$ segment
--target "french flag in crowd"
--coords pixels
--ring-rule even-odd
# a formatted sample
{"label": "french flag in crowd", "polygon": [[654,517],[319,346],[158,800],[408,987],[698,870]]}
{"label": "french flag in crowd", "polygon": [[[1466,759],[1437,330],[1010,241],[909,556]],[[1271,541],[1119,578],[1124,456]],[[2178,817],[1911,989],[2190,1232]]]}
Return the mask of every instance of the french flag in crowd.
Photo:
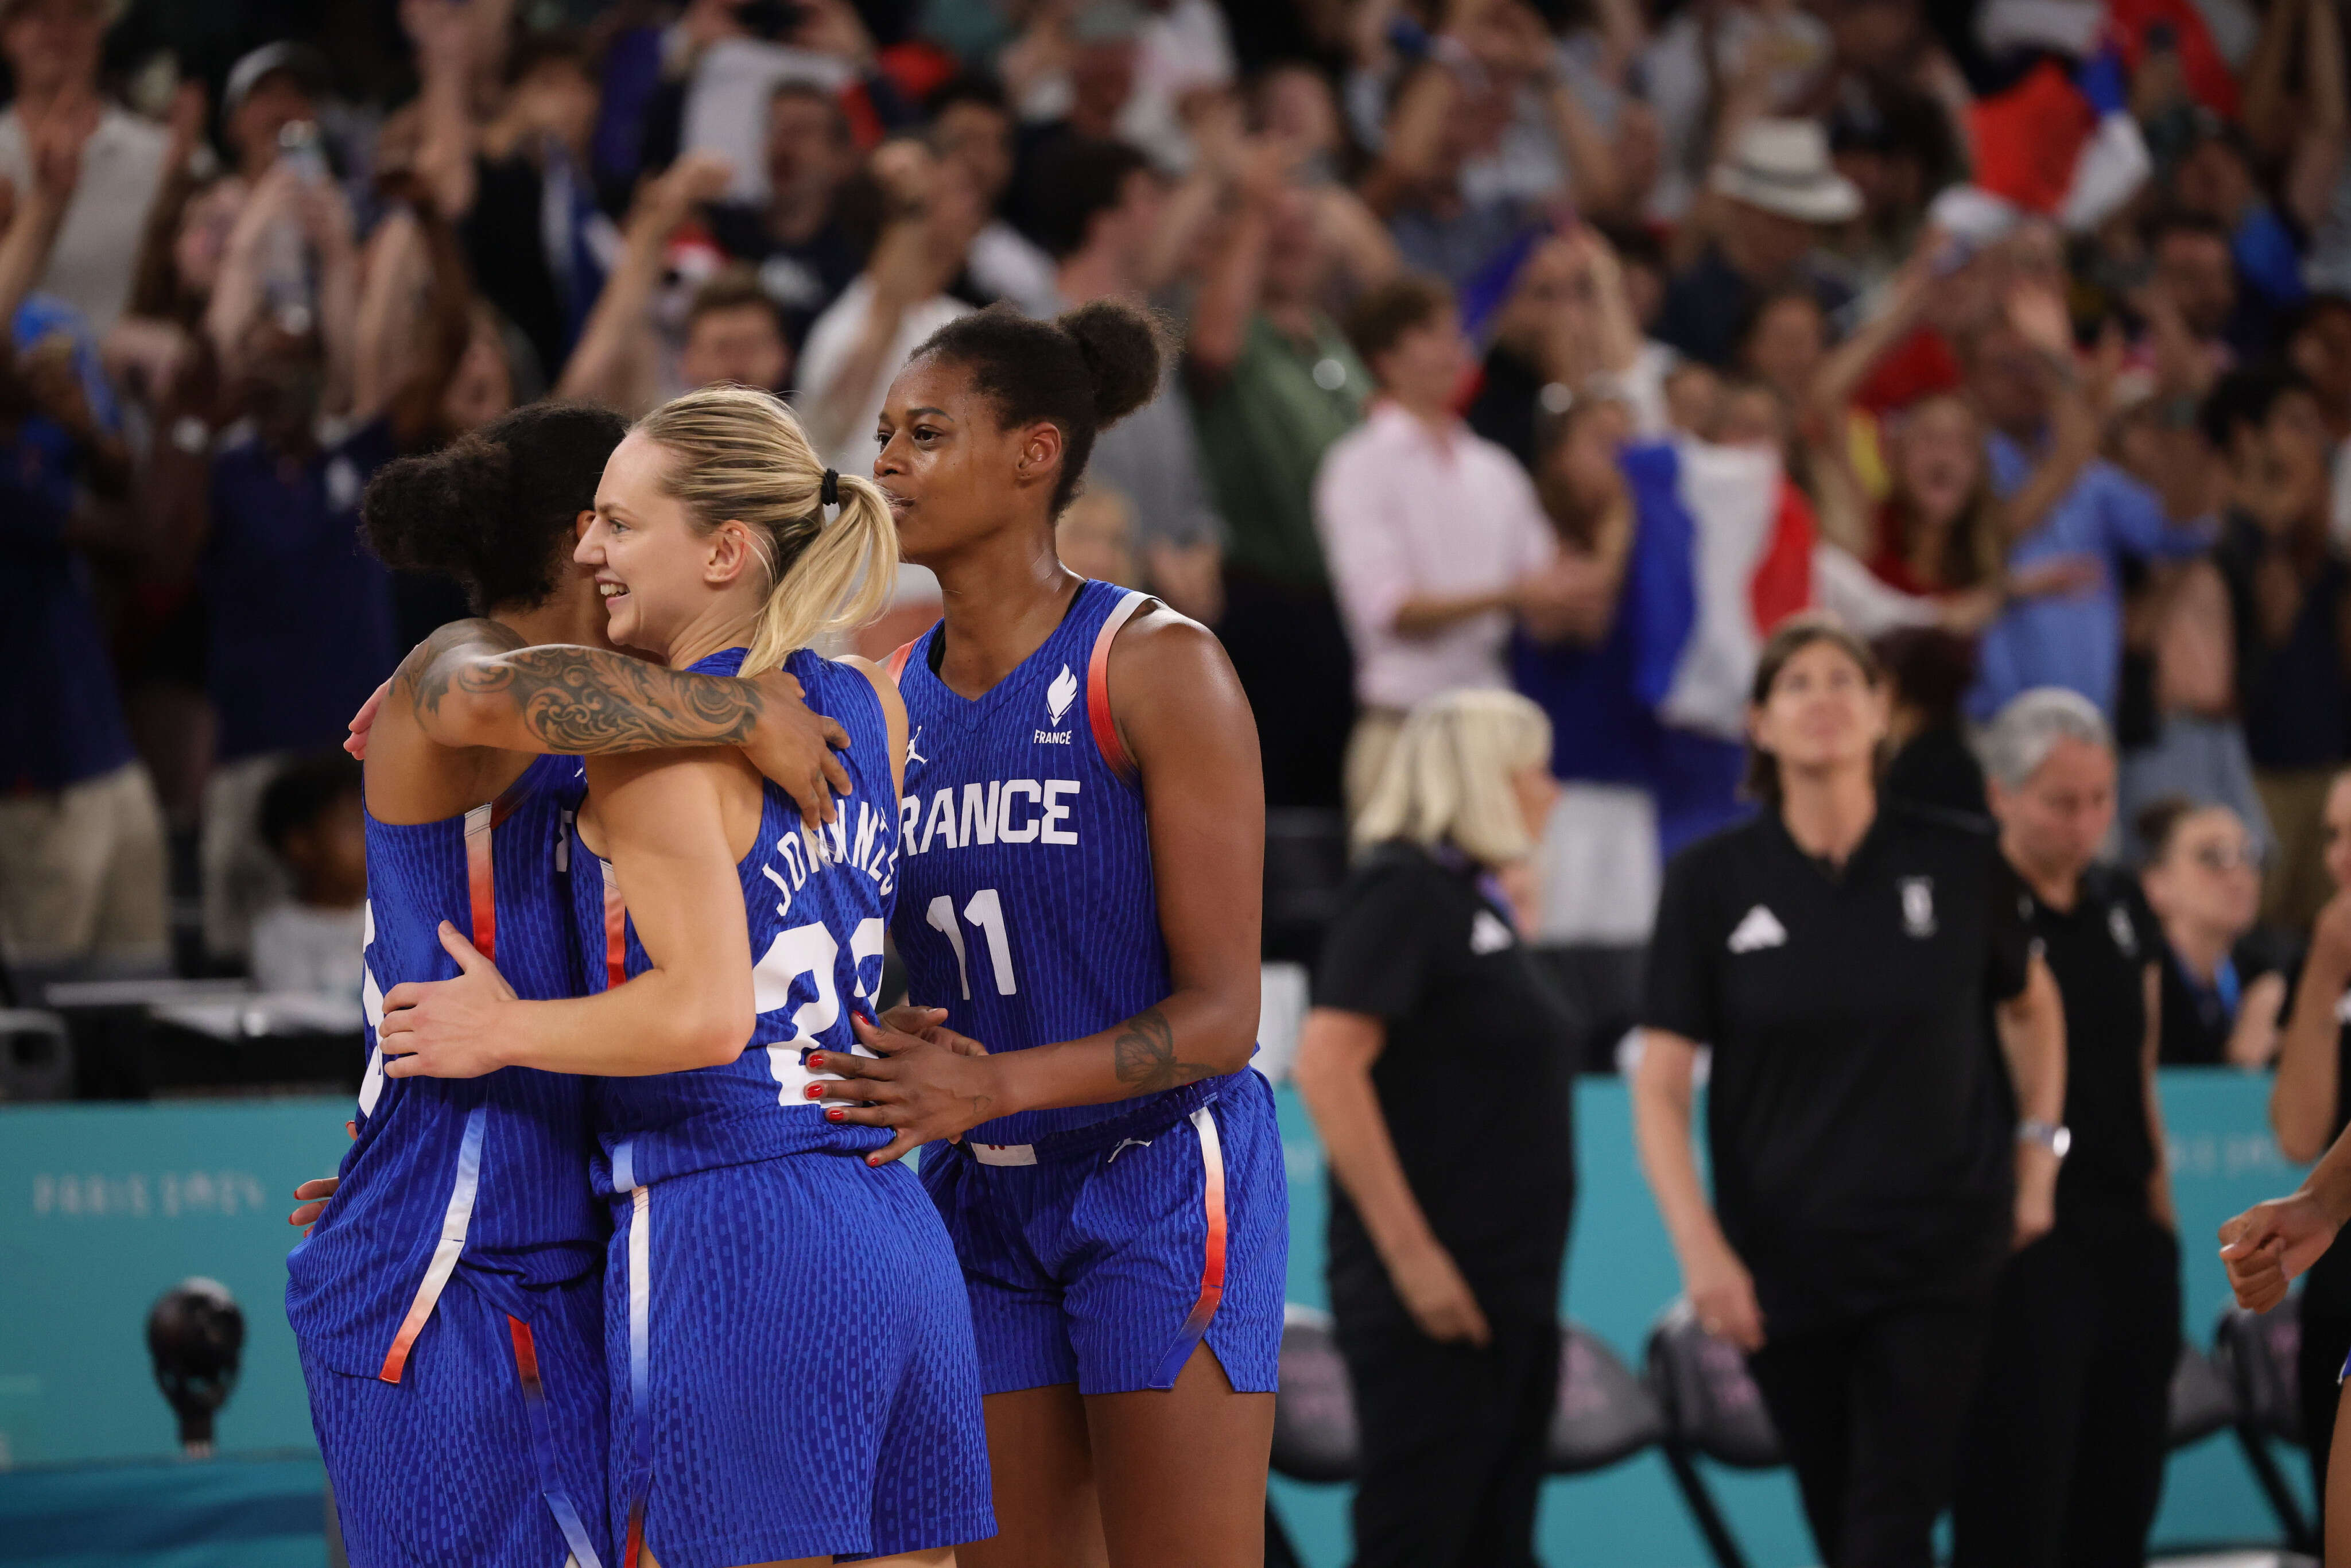
{"label": "french flag in crowd", "polygon": [[1996,238],[2023,214],[2052,218],[2070,233],[2093,230],[2126,203],[2153,171],[2151,156],[2127,104],[2123,45],[2110,39],[2086,58],[2070,68],[2054,57],[2044,57],[2007,90],[1978,99],[1968,113],[1974,175],[1971,184],[1949,188],[1933,204],[1931,218],[1948,231],[1981,243]]}
{"label": "french flag in crowd", "polygon": [[1624,465],[1640,523],[1626,582],[1640,635],[1635,664],[1636,687],[1661,722],[1677,728],[1730,742],[1742,739],[1749,690],[1762,643],[1780,622],[1813,603],[1817,531],[1808,502],[1786,477],[1777,454],[1764,449],[1683,441],[1635,446],[1625,452]]}

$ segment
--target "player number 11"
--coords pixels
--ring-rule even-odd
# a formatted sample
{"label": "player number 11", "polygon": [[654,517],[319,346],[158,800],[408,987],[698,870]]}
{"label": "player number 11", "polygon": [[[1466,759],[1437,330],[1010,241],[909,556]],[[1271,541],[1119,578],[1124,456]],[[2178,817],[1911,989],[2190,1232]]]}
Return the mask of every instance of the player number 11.
{"label": "player number 11", "polygon": [[[963,916],[984,932],[998,995],[1008,996],[1018,994],[1009,942],[998,889],[990,888],[977,891],[964,906]],[[957,922],[952,896],[941,894],[927,905],[926,924],[945,936],[956,956],[963,1000],[969,1001],[972,994],[965,940]]]}

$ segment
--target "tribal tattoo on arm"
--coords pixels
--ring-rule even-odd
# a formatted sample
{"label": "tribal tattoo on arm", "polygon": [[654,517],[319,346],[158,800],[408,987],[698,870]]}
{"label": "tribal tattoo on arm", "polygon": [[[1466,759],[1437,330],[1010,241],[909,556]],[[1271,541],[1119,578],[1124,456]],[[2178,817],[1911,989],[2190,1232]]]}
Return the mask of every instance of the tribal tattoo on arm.
{"label": "tribal tattoo on arm", "polygon": [[[560,754],[589,755],[683,747],[743,744],[752,737],[765,703],[755,682],[674,671],[625,654],[573,645],[524,645],[509,629],[481,620],[444,626],[403,664],[393,691],[405,690],[421,718],[436,719],[455,697],[471,717],[495,726],[512,725],[538,748]],[[471,737],[475,744],[498,745],[500,739],[484,734]]]}
{"label": "tribal tattoo on arm", "polygon": [[1172,1028],[1160,1009],[1154,1007],[1128,1020],[1113,1042],[1116,1078],[1139,1094],[1169,1090],[1214,1075],[1212,1067],[1178,1061]]}

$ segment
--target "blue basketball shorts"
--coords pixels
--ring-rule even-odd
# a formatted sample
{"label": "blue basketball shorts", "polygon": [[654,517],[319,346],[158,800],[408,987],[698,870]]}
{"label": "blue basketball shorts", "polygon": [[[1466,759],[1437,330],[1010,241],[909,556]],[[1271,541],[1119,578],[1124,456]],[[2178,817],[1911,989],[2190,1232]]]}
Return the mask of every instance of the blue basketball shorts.
{"label": "blue basketball shorts", "polygon": [[1191,1113],[1160,1124],[1120,1119],[1044,1147],[931,1145],[923,1152],[922,1178],[954,1239],[969,1294],[984,1390],[990,1394],[1075,1382],[1083,1396],[1168,1387],[1204,1340],[1238,1392],[1275,1390],[1287,1260],[1287,1187],[1271,1087],[1251,1068]]}
{"label": "blue basketball shorts", "polygon": [[606,1525],[608,1394],[602,1318],[603,1281],[595,1276],[545,1290],[500,1291],[530,1313],[514,1316],[473,1287],[461,1269],[442,1291],[395,1383],[331,1370],[304,1346],[301,1356],[314,1424],[333,1490],[349,1562],[356,1568],[464,1563],[486,1568],[597,1568],[614,1563]]}
{"label": "blue basketball shorts", "polygon": [[666,1568],[722,1568],[829,1554],[847,1558],[926,1550],[987,1538],[996,1533],[971,1322],[949,1240],[913,1173],[897,1164],[873,1170],[853,1153],[807,1153],[686,1174],[617,1194],[606,1285],[607,1354],[612,1396],[612,1528],[624,1568],[634,1568],[640,1542]]}

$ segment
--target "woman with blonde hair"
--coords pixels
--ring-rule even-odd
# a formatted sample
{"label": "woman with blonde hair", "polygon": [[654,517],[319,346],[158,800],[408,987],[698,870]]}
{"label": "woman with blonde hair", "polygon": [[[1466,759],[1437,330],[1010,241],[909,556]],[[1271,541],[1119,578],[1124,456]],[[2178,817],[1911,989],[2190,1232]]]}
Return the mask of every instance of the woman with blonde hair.
{"label": "woman with blonde hair", "polygon": [[729,750],[593,758],[570,854],[574,925],[590,955],[588,998],[517,1001],[488,960],[444,926],[461,978],[394,988],[381,1036],[389,1076],[471,1077],[511,1065],[598,1075],[596,1178],[616,1218],[607,1266],[608,1355],[614,1387],[613,1514],[627,1568],[713,1568],[867,1557],[928,1568],[953,1563],[955,1544],[994,1533],[972,1330],[951,1243],[911,1170],[855,1158],[888,1142],[888,1133],[846,1124],[812,1053],[853,1051],[852,1017],[872,1017],[896,876],[896,800],[907,738],[904,703],[876,665],[820,658],[807,644],[879,611],[897,564],[895,528],[875,485],[824,468],[785,406],[767,393],[721,387],[675,399],[641,421],[608,463],[577,558],[593,570],[613,638],[678,670],[746,676],[781,667],[847,732],[851,789],[829,828],[803,830],[798,810]]}
{"label": "woman with blonde hair", "polygon": [[[1353,1385],[1364,1453],[1353,1508],[1359,1566],[1529,1563],[1559,1357],[1557,1313],[1573,1189],[1572,1017],[1524,945],[1500,877],[1532,855],[1559,787],[1550,774],[1551,723],[1536,705],[1510,691],[1459,690],[1427,700],[1409,713],[1354,828],[1362,855],[1325,942],[1294,1074],[1327,1151],[1332,1177],[1328,1271],[1338,1338]],[[1469,1053],[1512,1082],[1512,1092],[1475,1117],[1456,1116],[1430,1099],[1428,1082]]]}

